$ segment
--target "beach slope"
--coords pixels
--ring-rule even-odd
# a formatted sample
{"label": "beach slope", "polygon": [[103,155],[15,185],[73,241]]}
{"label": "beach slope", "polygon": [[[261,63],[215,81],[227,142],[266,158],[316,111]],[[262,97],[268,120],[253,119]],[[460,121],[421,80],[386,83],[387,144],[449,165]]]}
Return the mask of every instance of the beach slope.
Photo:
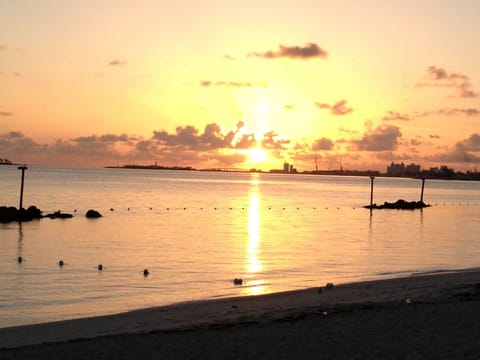
{"label": "beach slope", "polygon": [[342,359],[480,359],[480,270],[471,270],[418,275],[403,278],[346,284],[331,287],[323,286],[304,290],[256,296],[186,303],[107,316],[19,327],[0,329],[0,359],[32,358],[47,359],[112,359],[185,359],[235,359],[239,358],[286,359],[312,358]]}

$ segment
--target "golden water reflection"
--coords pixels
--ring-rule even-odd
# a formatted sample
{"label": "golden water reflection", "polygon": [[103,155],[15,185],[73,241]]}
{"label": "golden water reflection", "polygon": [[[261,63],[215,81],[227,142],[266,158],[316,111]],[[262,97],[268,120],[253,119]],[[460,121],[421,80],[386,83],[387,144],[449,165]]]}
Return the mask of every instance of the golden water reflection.
{"label": "golden water reflection", "polygon": [[251,190],[249,202],[248,235],[248,244],[246,254],[246,269],[248,273],[248,277],[245,289],[245,295],[258,295],[266,292],[265,280],[256,278],[256,276],[264,270],[261,258],[261,230],[260,232],[261,222],[260,191],[258,187],[259,183],[258,178],[253,177],[250,183],[251,185]]}

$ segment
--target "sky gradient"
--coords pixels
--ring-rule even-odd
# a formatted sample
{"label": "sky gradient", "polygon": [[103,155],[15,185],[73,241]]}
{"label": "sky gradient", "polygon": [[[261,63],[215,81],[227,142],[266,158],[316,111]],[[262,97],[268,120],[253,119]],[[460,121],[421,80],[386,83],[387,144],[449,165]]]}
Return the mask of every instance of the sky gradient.
{"label": "sky gradient", "polygon": [[149,164],[191,166],[198,168],[282,168],[283,161],[290,162],[300,170],[314,170],[316,158],[319,169],[368,169],[384,171],[389,162],[418,163],[424,168],[447,165],[461,171],[478,169],[480,161],[480,24],[480,2],[476,0],[365,1],[277,0],[229,2],[216,0],[140,1],[0,0],[0,157],[32,165],[90,167],[130,164]]}

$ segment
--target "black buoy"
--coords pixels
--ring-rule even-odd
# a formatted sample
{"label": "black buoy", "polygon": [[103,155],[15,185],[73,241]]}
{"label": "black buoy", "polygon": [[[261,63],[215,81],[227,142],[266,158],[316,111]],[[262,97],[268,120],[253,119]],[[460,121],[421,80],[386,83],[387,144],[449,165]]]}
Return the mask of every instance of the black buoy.
{"label": "black buoy", "polygon": [[61,267],[65,266],[64,265],[64,261],[63,260],[59,260],[58,265]]}
{"label": "black buoy", "polygon": [[103,265],[101,264],[100,263],[97,267],[98,270],[101,271],[103,270]]}
{"label": "black buoy", "polygon": [[145,277],[149,275],[149,270],[145,268],[143,271],[143,274]]}
{"label": "black buoy", "polygon": [[235,278],[233,281],[234,285],[241,285],[243,284],[243,280],[240,278]]}
{"label": "black buoy", "polygon": [[23,262],[23,260],[22,256],[18,256],[17,261],[19,264]]}

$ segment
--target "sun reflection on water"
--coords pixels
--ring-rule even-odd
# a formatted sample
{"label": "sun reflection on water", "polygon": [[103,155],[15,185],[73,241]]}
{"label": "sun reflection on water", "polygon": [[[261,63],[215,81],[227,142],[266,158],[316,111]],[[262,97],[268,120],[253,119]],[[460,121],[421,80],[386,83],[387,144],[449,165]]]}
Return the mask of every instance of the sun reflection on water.
{"label": "sun reflection on water", "polygon": [[258,188],[259,182],[257,177],[253,177],[250,183],[251,185],[251,190],[249,204],[248,233],[248,244],[246,254],[246,269],[249,275],[249,280],[245,288],[245,294],[250,295],[257,295],[265,293],[266,289],[264,280],[255,278],[255,276],[263,271],[263,265],[261,259],[261,253],[260,249],[261,239],[260,231],[261,221],[260,194],[259,187]]}

